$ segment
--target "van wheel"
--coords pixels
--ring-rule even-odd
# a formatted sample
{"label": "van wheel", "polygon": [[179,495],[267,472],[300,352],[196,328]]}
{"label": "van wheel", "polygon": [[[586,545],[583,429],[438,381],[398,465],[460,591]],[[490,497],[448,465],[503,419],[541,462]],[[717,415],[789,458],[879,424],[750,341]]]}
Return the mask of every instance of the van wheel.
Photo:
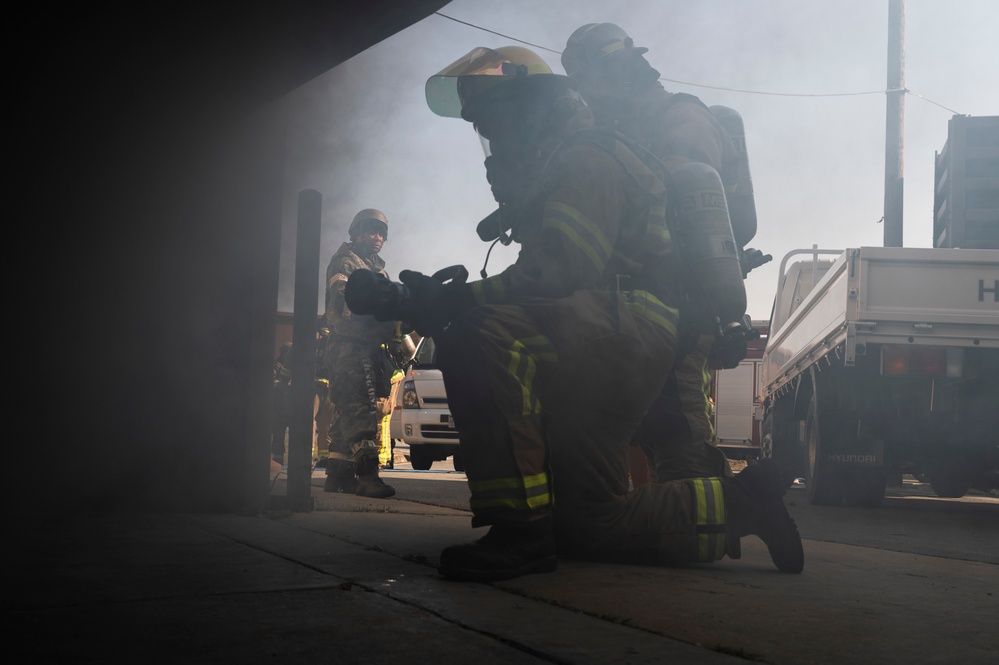
{"label": "van wheel", "polygon": [[434,460],[433,451],[427,449],[431,446],[417,445],[412,445],[410,449],[410,459],[412,466],[415,470],[430,470]]}
{"label": "van wheel", "polygon": [[824,458],[826,453],[819,427],[816,397],[813,393],[807,414],[805,429],[805,441],[807,453],[806,476],[806,491],[810,502],[816,505],[838,505],[842,502],[843,496],[841,488],[832,465]]}

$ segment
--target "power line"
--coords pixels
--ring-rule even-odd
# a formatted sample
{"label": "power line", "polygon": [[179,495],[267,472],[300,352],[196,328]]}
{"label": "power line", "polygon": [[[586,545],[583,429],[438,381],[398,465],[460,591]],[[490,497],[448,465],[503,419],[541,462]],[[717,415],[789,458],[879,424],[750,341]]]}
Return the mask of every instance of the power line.
{"label": "power line", "polygon": [[[835,93],[796,93],[750,90],[696,83],[662,77],[658,80],[684,85],[738,93],[788,97],[824,97],[857,96],[877,94],[886,94],[894,92],[902,92],[913,96],[935,105],[956,115],[961,115],[958,112],[930,99],[906,89],[896,89]],[[533,43],[446,15],[440,12],[433,12],[438,16],[475,29],[555,54],[561,55],[561,51]]]}
{"label": "power line", "polygon": [[878,94],[886,94],[892,92],[908,92],[908,90],[902,89],[880,90],[842,93],[794,93],[761,91],[731,88],[727,87],[695,83],[660,77],[660,80],[691,86],[700,87],[739,93],[778,96],[801,97],[821,97],[852,96]]}
{"label": "power line", "polygon": [[464,25],[492,34],[543,50],[561,55],[561,51],[556,50],[519,39],[508,35],[484,28],[480,26],[453,18],[439,12],[433,12],[437,15],[455,22]]}

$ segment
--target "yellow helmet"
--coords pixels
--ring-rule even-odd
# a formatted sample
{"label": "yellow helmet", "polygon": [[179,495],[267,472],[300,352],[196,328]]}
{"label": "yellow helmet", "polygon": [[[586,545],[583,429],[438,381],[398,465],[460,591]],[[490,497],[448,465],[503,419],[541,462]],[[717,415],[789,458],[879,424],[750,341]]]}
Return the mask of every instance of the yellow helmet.
{"label": "yellow helmet", "polygon": [[612,23],[589,23],[578,28],[569,38],[561,56],[561,63],[568,76],[574,77],[602,58],[626,50],[630,50],[639,55],[646,53],[649,49],[642,47],[635,47],[632,40],[622,28]]}
{"label": "yellow helmet", "polygon": [[380,222],[384,227],[383,239],[387,240],[388,232],[388,221],[384,213],[376,209],[369,208],[362,210],[356,214],[351,223],[348,230],[348,234],[351,239],[354,239],[361,229],[363,222],[370,221]]}
{"label": "yellow helmet", "polygon": [[482,92],[500,83],[528,76],[563,77],[555,75],[543,59],[531,50],[517,46],[507,46],[495,49],[480,47],[474,49],[428,79],[425,86],[425,91],[428,105],[435,114],[445,117],[459,117],[468,120],[465,110],[469,102]]}

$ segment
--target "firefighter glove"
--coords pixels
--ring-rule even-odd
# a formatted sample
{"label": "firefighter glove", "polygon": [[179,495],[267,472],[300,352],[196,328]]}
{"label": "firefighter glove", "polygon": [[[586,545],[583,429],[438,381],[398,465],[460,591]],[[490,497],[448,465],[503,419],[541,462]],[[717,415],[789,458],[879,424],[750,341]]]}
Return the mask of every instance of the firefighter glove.
{"label": "firefighter glove", "polygon": [[746,248],[740,251],[739,257],[744,280],[749,272],[754,269],[763,265],[772,260],[772,255],[766,254],[757,249],[751,248]]}
{"label": "firefighter glove", "polygon": [[466,283],[467,271],[460,265],[437,272],[431,277],[418,272],[405,270],[400,273],[400,280],[407,288],[413,316],[409,322],[421,336],[432,336],[443,331],[452,319],[475,304],[474,296]]}
{"label": "firefighter glove", "polygon": [[737,367],[740,361],[745,358],[748,352],[748,342],[760,339],[760,332],[751,326],[751,321],[747,314],[742,321],[732,322],[718,330],[709,365],[715,369],[731,369]]}

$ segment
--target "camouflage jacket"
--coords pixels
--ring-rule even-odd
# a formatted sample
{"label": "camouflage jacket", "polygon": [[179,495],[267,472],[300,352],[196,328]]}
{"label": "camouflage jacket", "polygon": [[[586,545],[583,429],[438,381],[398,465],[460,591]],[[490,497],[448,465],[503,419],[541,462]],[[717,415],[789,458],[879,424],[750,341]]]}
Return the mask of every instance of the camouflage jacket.
{"label": "camouflage jacket", "polygon": [[369,315],[357,315],[352,313],[345,303],[344,294],[345,285],[351,273],[358,269],[367,269],[386,277],[385,263],[376,253],[365,260],[354,252],[352,243],[343,243],[331,259],[326,272],[326,292],[325,319],[330,332],[329,340],[331,344],[338,338],[348,338],[358,342],[364,342],[377,346],[390,339],[394,331],[394,322],[379,322]]}

